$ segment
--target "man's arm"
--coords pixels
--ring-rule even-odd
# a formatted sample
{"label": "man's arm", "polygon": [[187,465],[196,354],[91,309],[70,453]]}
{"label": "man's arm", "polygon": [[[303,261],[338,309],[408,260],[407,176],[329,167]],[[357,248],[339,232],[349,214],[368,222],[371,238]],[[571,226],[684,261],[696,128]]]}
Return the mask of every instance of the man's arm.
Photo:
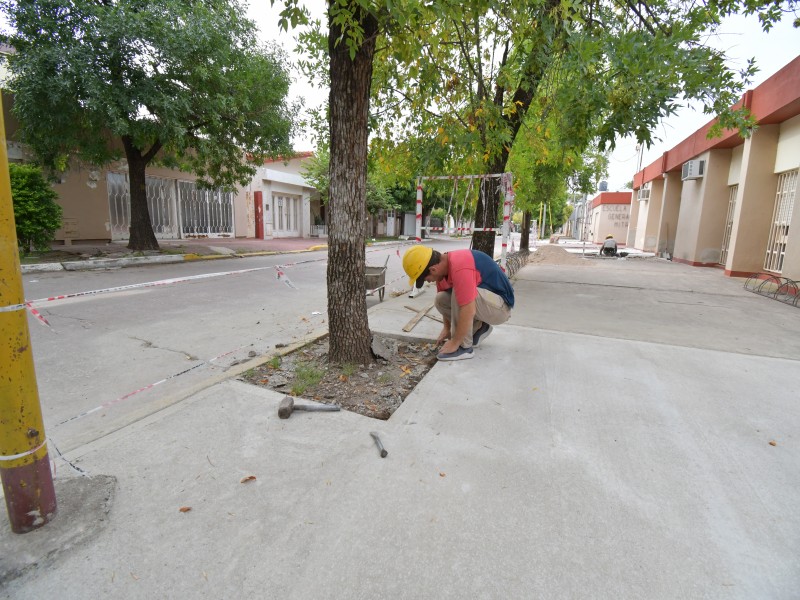
{"label": "man's arm", "polygon": [[455,352],[466,335],[472,331],[472,326],[476,311],[476,304],[474,300],[466,305],[459,307],[459,313],[454,334],[450,340],[445,343],[441,350],[441,353],[448,353]]}

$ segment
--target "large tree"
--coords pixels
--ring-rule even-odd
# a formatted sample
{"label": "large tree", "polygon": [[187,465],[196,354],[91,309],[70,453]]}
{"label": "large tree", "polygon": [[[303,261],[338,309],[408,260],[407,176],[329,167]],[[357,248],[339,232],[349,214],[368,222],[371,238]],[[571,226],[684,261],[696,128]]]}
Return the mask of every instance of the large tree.
{"label": "large tree", "polygon": [[[745,111],[731,111],[752,71],[751,64],[739,76],[727,66],[724,54],[702,44],[724,16],[736,12],[757,14],[766,28],[782,16],[781,9],[792,9],[792,3],[752,0],[650,0],[642,3],[625,0],[592,0],[584,3],[567,0],[470,0],[457,2],[414,3],[418,26],[394,37],[378,50],[386,59],[376,74],[376,110],[387,117],[382,135],[412,135],[432,137],[480,159],[480,173],[501,173],[507,170],[509,156],[522,127],[531,126],[526,116],[532,108],[546,120],[550,111],[559,111],[569,130],[559,133],[562,142],[579,153],[595,138],[602,149],[613,145],[617,136],[631,134],[647,145],[659,120],[675,112],[681,101],[698,100],[710,115],[719,115],[721,126],[746,129],[751,124]],[[477,210],[477,227],[496,227],[500,197],[496,180],[490,180],[495,185],[485,186]],[[494,233],[475,233],[473,247],[493,254]]]}
{"label": "large tree", "polygon": [[[505,173],[512,147],[533,101],[538,98],[543,116],[549,107],[562,109],[571,127],[560,139],[577,149],[597,138],[602,149],[621,135],[634,134],[640,142],[649,143],[651,133],[661,118],[675,112],[678,99],[700,100],[710,114],[719,114],[721,125],[746,128],[751,124],[746,113],[729,110],[746,83],[751,65],[738,76],[727,67],[723,53],[702,45],[703,36],[715,29],[723,16],[736,12],[758,13],[766,28],[781,16],[781,5],[773,0],[653,0],[641,3],[624,0],[503,0],[431,0],[328,0],[328,28],[301,37],[306,49],[317,57],[308,63],[323,73],[321,81],[330,85],[329,108],[331,139],[331,259],[328,272],[331,357],[335,360],[367,361],[369,332],[363,295],[364,237],[363,228],[368,132],[385,137],[433,139],[448,153],[463,157],[471,172]],[[476,217],[478,227],[495,227],[500,200],[499,183],[493,179],[482,189]],[[302,0],[284,0],[283,24],[297,23]],[[474,235],[473,247],[493,255],[494,233]],[[568,72],[573,85],[557,85],[563,72]]]}
{"label": "large tree", "polygon": [[342,6],[332,3],[329,12],[328,48],[330,64],[329,122],[331,156],[330,161],[330,218],[327,281],[330,335],[329,346],[330,356],[342,362],[368,363],[372,361],[371,339],[366,312],[366,299],[363,292],[365,267],[365,229],[369,107],[375,46],[378,33],[378,20],[371,11],[354,1]]}
{"label": "large tree", "polygon": [[145,170],[152,162],[196,173],[204,184],[228,188],[248,182],[264,157],[290,154],[290,137],[297,109],[286,101],[290,82],[285,58],[277,49],[259,44],[255,24],[245,17],[245,7],[236,0],[6,0],[2,4],[14,31],[7,39],[17,51],[9,57],[11,76],[8,86],[14,94],[14,111],[22,125],[21,136],[45,167],[64,169],[72,159],[99,166],[125,156],[130,182],[131,220],[129,248],[137,250],[158,249],[146,201]]}
{"label": "large tree", "polygon": [[[328,0],[326,31],[320,28],[302,38],[313,58],[308,68],[317,72],[322,82],[329,85],[327,132],[329,136],[330,157],[329,168],[329,212],[327,289],[329,325],[329,359],[335,362],[367,363],[373,361],[364,290],[367,186],[368,138],[370,127],[370,104],[373,68],[377,40],[393,24],[392,12],[383,8],[383,2],[374,0]],[[285,0],[279,24],[284,28],[306,22],[306,11],[299,0]]]}

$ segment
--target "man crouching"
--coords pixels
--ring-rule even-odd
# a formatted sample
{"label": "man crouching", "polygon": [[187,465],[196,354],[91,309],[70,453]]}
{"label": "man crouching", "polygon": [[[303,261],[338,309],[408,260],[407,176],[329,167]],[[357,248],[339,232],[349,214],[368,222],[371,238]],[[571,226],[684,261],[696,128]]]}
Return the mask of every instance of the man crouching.
{"label": "man crouching", "polygon": [[411,285],[421,289],[425,281],[436,282],[438,291],[434,304],[443,317],[444,325],[436,344],[444,344],[437,356],[438,360],[451,361],[472,358],[474,348],[491,333],[493,326],[506,322],[514,305],[514,292],[509,280],[494,260],[483,252],[468,249],[452,251],[443,254],[428,247],[418,245],[408,249],[403,258],[403,266]]}

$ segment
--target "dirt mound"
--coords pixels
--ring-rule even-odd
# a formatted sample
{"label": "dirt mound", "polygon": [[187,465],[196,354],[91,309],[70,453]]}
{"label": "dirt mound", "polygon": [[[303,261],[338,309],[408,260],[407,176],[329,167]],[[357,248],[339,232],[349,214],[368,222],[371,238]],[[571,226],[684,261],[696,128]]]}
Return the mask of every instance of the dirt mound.
{"label": "dirt mound", "polygon": [[586,266],[594,264],[593,261],[585,259],[579,254],[573,254],[568,252],[562,247],[555,245],[540,245],[529,255],[528,264],[557,264],[582,265]]}

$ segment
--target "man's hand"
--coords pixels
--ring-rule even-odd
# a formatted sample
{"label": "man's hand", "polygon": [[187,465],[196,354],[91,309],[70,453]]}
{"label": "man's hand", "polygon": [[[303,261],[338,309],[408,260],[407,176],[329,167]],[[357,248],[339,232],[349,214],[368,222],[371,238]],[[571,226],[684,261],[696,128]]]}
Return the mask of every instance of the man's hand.
{"label": "man's hand", "polygon": [[447,327],[443,328],[438,337],[437,342],[436,341],[437,346],[445,342],[450,336],[450,331],[449,324]]}

